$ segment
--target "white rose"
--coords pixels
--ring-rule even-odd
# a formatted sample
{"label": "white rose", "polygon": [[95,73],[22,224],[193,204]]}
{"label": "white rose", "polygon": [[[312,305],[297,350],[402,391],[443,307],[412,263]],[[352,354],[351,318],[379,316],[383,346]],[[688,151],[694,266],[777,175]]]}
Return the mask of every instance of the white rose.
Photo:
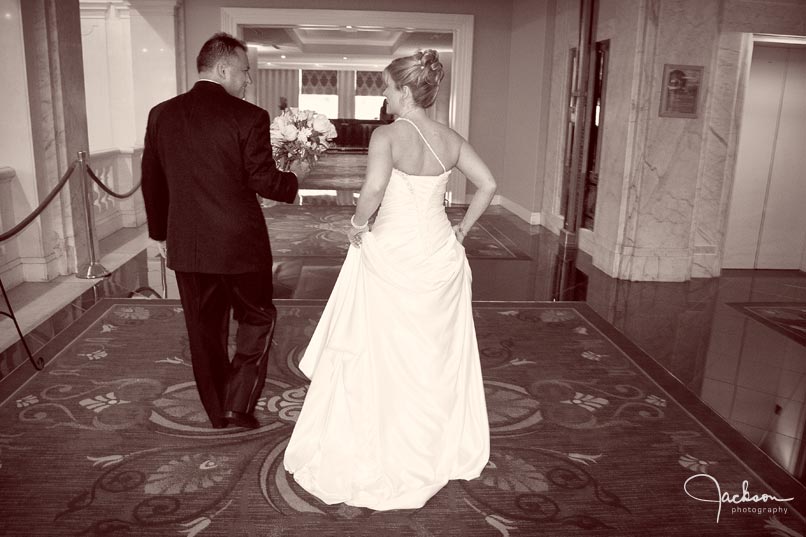
{"label": "white rose", "polygon": [[330,124],[329,128],[325,134],[326,139],[330,140],[337,137],[337,133],[336,129],[334,125]]}
{"label": "white rose", "polygon": [[293,141],[297,139],[298,134],[298,130],[294,125],[288,124],[283,128],[281,132],[283,138],[287,141]]}
{"label": "white rose", "polygon": [[313,129],[318,132],[323,133],[327,132],[330,126],[330,122],[326,116],[322,114],[317,114],[314,118],[312,123]]}

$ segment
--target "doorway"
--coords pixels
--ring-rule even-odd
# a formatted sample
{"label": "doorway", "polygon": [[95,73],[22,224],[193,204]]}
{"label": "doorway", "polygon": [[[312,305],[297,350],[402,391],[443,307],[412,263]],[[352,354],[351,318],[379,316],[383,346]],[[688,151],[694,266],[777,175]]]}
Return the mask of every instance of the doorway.
{"label": "doorway", "polygon": [[791,44],[755,42],[745,96],[737,154],[735,178],[730,202],[722,268],[757,269],[806,269],[806,188],[803,172],[806,167],[806,153],[803,149],[803,141],[806,137],[806,54],[806,46]]}

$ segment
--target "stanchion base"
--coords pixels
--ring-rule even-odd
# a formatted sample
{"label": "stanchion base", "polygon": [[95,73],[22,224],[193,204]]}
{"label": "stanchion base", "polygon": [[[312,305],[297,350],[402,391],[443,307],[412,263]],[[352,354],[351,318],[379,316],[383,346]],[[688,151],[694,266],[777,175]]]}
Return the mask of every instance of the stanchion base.
{"label": "stanchion base", "polygon": [[80,279],[96,279],[106,277],[111,274],[102,264],[95,262],[97,263],[88,264],[80,266],[75,276]]}

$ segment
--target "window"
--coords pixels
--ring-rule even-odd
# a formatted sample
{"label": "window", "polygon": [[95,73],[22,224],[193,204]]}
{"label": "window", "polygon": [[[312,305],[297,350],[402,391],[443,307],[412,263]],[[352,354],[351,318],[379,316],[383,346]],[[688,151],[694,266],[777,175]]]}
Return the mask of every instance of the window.
{"label": "window", "polygon": [[299,109],[304,110],[312,110],[319,114],[323,114],[330,119],[337,118],[339,113],[338,108],[338,95],[311,95],[301,94],[299,97]]}
{"label": "window", "polygon": [[301,70],[301,78],[299,102],[299,108],[311,110],[325,115],[329,118],[337,118],[339,113],[338,102],[338,95],[337,86],[338,82],[337,75],[335,70]]}
{"label": "window", "polygon": [[355,110],[354,115],[355,119],[371,120],[380,118],[380,110],[383,104],[384,98],[382,94],[384,87],[383,77],[381,71],[357,71],[355,74]]}
{"label": "window", "polygon": [[357,95],[355,98],[355,119],[368,120],[376,120],[380,118],[380,110],[385,100],[383,96],[361,96]]}

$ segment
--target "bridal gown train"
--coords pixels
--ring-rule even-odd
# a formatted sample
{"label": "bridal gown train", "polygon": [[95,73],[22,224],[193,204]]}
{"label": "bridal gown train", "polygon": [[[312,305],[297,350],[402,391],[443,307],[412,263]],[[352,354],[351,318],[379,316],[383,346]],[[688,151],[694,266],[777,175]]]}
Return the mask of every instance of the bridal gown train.
{"label": "bridal gown train", "polygon": [[[371,232],[365,233],[360,248],[351,245],[332,294],[299,366],[312,381],[284,457],[284,466],[304,489],[328,504],[341,503],[378,510],[420,508],[450,480],[477,478],[489,459],[489,431],[477,342],[471,307],[471,272],[463,247],[456,239],[442,204],[450,171],[437,176],[415,176],[393,169],[378,215]],[[443,167],[427,140],[421,139]]]}

